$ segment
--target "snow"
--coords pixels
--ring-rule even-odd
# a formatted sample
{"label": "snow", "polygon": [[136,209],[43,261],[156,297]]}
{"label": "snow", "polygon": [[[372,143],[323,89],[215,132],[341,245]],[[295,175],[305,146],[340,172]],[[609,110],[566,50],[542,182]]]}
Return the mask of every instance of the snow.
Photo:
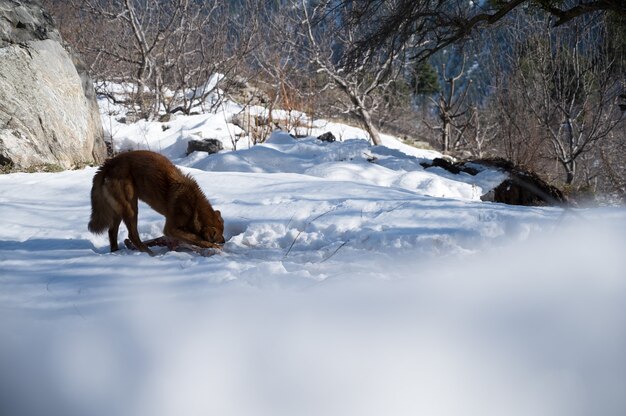
{"label": "snow", "polygon": [[[192,136],[217,137],[227,145],[236,127],[226,121],[241,108],[228,101],[216,113],[174,118],[171,122],[118,123],[103,107],[103,122],[119,148],[147,148],[164,153],[195,178],[225,220],[226,243],[223,252],[210,257],[162,251],[155,257],[126,250],[109,254],[107,237],[87,232],[90,209],[89,193],[95,168],[62,172],[0,175],[0,415],[274,415],[623,415],[626,410],[626,265],[622,252],[626,242],[626,211],[622,208],[576,210],[556,208],[514,207],[480,201],[480,196],[504,178],[498,171],[484,170],[474,177],[420,166],[438,153],[409,147],[390,137],[383,137],[385,146],[370,147],[362,130],[332,122],[314,121],[313,136],[331,130],[341,141],[325,144],[313,138],[297,139],[277,131],[265,144],[212,155],[185,154],[186,142]],[[164,219],[144,204],[139,205],[139,231],[143,239],[161,236]]]}

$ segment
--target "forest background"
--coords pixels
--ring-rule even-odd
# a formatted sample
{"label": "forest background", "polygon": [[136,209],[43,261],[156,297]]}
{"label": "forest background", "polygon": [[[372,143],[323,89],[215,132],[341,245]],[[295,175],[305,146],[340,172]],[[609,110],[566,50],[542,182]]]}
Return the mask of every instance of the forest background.
{"label": "forest background", "polygon": [[480,1],[384,0],[343,1],[251,0],[43,0],[43,4],[53,16],[66,42],[82,57],[100,93],[106,93],[103,82],[110,81],[131,86],[126,102],[137,118],[157,119],[179,112],[190,114],[201,103],[217,108],[220,100],[207,104],[205,98],[219,90],[221,99],[232,98],[243,104],[285,110],[294,116],[281,120],[265,120],[266,129],[257,130],[255,142],[263,142],[273,127],[307,129],[301,114],[339,120],[364,127],[374,144],[380,143],[380,131],[396,135],[417,146],[429,146],[451,156],[465,159],[504,158],[535,172],[580,202],[623,203],[626,197],[626,7],[620,0],[577,1],[543,0]]}

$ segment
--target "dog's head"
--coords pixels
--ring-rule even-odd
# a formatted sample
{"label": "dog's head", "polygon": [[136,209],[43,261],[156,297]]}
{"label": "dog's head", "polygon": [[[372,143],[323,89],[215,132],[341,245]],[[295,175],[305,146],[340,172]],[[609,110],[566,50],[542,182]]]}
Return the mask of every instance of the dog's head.
{"label": "dog's head", "polygon": [[224,222],[220,210],[205,210],[202,215],[202,218],[200,222],[201,226],[199,232],[200,237],[206,241],[218,244],[223,244],[225,241],[223,233],[224,231]]}

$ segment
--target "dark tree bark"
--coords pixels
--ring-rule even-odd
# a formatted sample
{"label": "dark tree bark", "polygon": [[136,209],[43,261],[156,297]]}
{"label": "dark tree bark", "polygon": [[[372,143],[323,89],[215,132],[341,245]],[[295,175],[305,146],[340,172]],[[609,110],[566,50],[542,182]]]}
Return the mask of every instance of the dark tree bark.
{"label": "dark tree bark", "polygon": [[[357,2],[345,0],[335,7],[345,7],[350,17],[349,23],[359,28],[362,35],[355,43],[355,47],[351,52],[351,58],[364,55],[381,48],[407,46],[413,49],[413,58],[417,60],[425,60],[437,52],[468,37],[479,28],[495,24],[512,11],[521,7],[539,7],[554,16],[554,26],[562,25],[578,17],[589,13],[609,11],[626,17],[626,3],[622,0],[599,0],[583,2],[557,2],[550,0],[518,0],[483,2],[475,2],[472,6],[467,0],[365,0]],[[345,63],[348,68],[353,59],[347,59]]]}

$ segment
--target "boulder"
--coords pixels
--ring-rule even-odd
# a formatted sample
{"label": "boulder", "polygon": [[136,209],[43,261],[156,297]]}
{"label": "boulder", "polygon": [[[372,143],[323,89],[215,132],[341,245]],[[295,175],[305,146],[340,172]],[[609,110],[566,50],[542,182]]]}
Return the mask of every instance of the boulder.
{"label": "boulder", "polygon": [[195,151],[206,152],[210,154],[216,153],[223,150],[222,142],[216,139],[205,139],[201,140],[189,140],[186,154],[188,155]]}
{"label": "boulder", "polygon": [[333,132],[327,132],[317,137],[318,140],[331,143],[336,141],[336,137],[331,133]]}
{"label": "boulder", "polygon": [[67,168],[83,164],[100,163],[106,156],[104,134],[93,85],[81,60],[63,42],[50,17],[38,1],[16,0],[0,0],[0,165],[23,169],[51,165]]}

